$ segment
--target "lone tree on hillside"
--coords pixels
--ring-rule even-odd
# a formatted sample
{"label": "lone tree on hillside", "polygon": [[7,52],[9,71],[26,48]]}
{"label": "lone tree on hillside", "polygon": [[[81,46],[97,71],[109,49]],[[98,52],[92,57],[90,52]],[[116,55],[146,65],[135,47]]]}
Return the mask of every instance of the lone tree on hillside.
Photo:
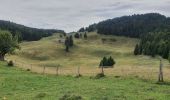
{"label": "lone tree on hillside", "polygon": [[12,53],[15,49],[19,49],[18,40],[17,39],[19,38],[15,37],[12,37],[12,34],[8,31],[4,31],[0,30],[0,60],[3,61],[4,61],[4,58],[7,53]]}
{"label": "lone tree on hillside", "polygon": [[107,62],[108,66],[113,66],[115,63],[114,59],[110,56],[111,57],[109,57]]}
{"label": "lone tree on hillside", "polygon": [[76,38],[80,38],[80,37],[79,33],[77,33],[73,36]]}
{"label": "lone tree on hillside", "polygon": [[72,35],[69,37],[69,45],[71,48],[74,44],[73,38]]}
{"label": "lone tree on hillside", "polygon": [[111,56],[109,58],[103,57],[103,58],[100,63],[99,67],[107,67],[115,65],[116,62],[114,60]]}
{"label": "lone tree on hillside", "polygon": [[74,44],[74,43],[72,35],[68,37],[66,37],[65,42],[65,48],[66,46],[65,51],[68,52],[69,52],[69,48],[73,46]]}
{"label": "lone tree on hillside", "polygon": [[65,42],[65,47],[66,45],[65,51],[68,52],[69,52],[69,45],[70,45],[69,41],[69,37],[66,37]]}
{"label": "lone tree on hillside", "polygon": [[134,51],[134,55],[138,55],[139,53],[139,46],[138,43],[135,47]]}
{"label": "lone tree on hillside", "polygon": [[85,31],[84,38],[87,39],[87,33]]}

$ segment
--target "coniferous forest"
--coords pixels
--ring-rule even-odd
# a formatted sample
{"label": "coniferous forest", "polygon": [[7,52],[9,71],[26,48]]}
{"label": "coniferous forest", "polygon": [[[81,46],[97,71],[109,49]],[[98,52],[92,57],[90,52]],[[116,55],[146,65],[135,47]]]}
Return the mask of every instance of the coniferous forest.
{"label": "coniferous forest", "polygon": [[41,39],[43,37],[51,36],[53,33],[65,33],[65,32],[61,30],[51,29],[39,29],[35,28],[27,27],[23,25],[17,24],[12,22],[0,20],[0,29],[3,30],[7,30],[11,32],[13,36],[18,35],[19,35],[19,40],[33,41]]}
{"label": "coniferous forest", "polygon": [[141,40],[142,41],[138,44],[136,46],[134,50],[134,55],[139,55],[141,54],[154,56],[159,55],[166,59],[168,59],[168,58],[170,51],[170,18],[160,14],[156,13],[150,13],[146,14],[138,14],[130,16],[125,16],[107,20],[100,22],[97,24],[93,24],[86,28],[85,27],[85,31],[97,31],[98,34],[111,35],[124,36],[129,37],[140,38]]}

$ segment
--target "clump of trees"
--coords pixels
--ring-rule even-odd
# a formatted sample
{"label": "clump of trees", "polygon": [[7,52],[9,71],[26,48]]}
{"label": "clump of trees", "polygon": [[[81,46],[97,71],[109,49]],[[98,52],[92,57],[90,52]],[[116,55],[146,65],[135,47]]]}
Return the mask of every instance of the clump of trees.
{"label": "clump of trees", "polygon": [[144,35],[142,35],[140,43],[136,45],[135,49],[134,50],[134,55],[139,55],[143,54],[145,55],[149,55],[153,57],[157,55],[159,55],[165,59],[168,59],[169,58],[170,48],[170,32],[152,32]]}
{"label": "clump of trees", "polygon": [[80,34],[79,33],[75,33],[74,37],[79,39],[80,38]]}
{"label": "clump of trees", "polygon": [[15,49],[19,49],[18,40],[17,36],[15,36],[13,37],[11,33],[8,31],[4,31],[0,30],[0,60],[3,61],[4,61],[4,58],[7,53],[12,53]]}
{"label": "clump of trees", "polygon": [[68,52],[69,52],[69,48],[72,47],[73,47],[74,43],[73,36],[71,35],[68,37],[66,37],[65,42],[65,48],[66,46],[65,51]]}
{"label": "clump of trees", "polygon": [[100,67],[113,67],[115,64],[116,63],[114,59],[110,56],[109,58],[103,57],[103,58],[100,63],[99,66]]}

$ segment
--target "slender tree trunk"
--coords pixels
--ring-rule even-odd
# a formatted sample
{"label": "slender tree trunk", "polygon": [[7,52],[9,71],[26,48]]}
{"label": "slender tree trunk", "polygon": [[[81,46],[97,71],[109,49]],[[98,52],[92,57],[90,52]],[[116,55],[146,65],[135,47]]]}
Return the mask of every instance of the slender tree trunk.
{"label": "slender tree trunk", "polygon": [[4,61],[5,59],[4,60],[5,54],[1,54],[0,52],[0,61]]}

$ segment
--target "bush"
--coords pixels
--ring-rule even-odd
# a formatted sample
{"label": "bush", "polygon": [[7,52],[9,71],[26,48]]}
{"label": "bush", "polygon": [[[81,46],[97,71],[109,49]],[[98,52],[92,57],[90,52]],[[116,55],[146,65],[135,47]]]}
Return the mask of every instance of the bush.
{"label": "bush", "polygon": [[12,66],[10,67],[14,66],[14,64],[12,60],[8,62],[8,66]]}
{"label": "bush", "polygon": [[116,62],[115,61],[111,56],[109,58],[103,57],[103,59],[101,61],[99,65],[99,67],[109,68],[114,66]]}
{"label": "bush", "polygon": [[40,93],[36,95],[36,98],[43,98],[48,94],[44,93]]}
{"label": "bush", "polygon": [[66,94],[59,99],[60,100],[83,100],[81,96],[72,95],[68,94]]}
{"label": "bush", "polygon": [[98,73],[95,77],[95,79],[99,79],[105,77],[104,73]]}
{"label": "bush", "polygon": [[80,74],[79,74],[75,76],[75,78],[79,78],[83,76]]}

